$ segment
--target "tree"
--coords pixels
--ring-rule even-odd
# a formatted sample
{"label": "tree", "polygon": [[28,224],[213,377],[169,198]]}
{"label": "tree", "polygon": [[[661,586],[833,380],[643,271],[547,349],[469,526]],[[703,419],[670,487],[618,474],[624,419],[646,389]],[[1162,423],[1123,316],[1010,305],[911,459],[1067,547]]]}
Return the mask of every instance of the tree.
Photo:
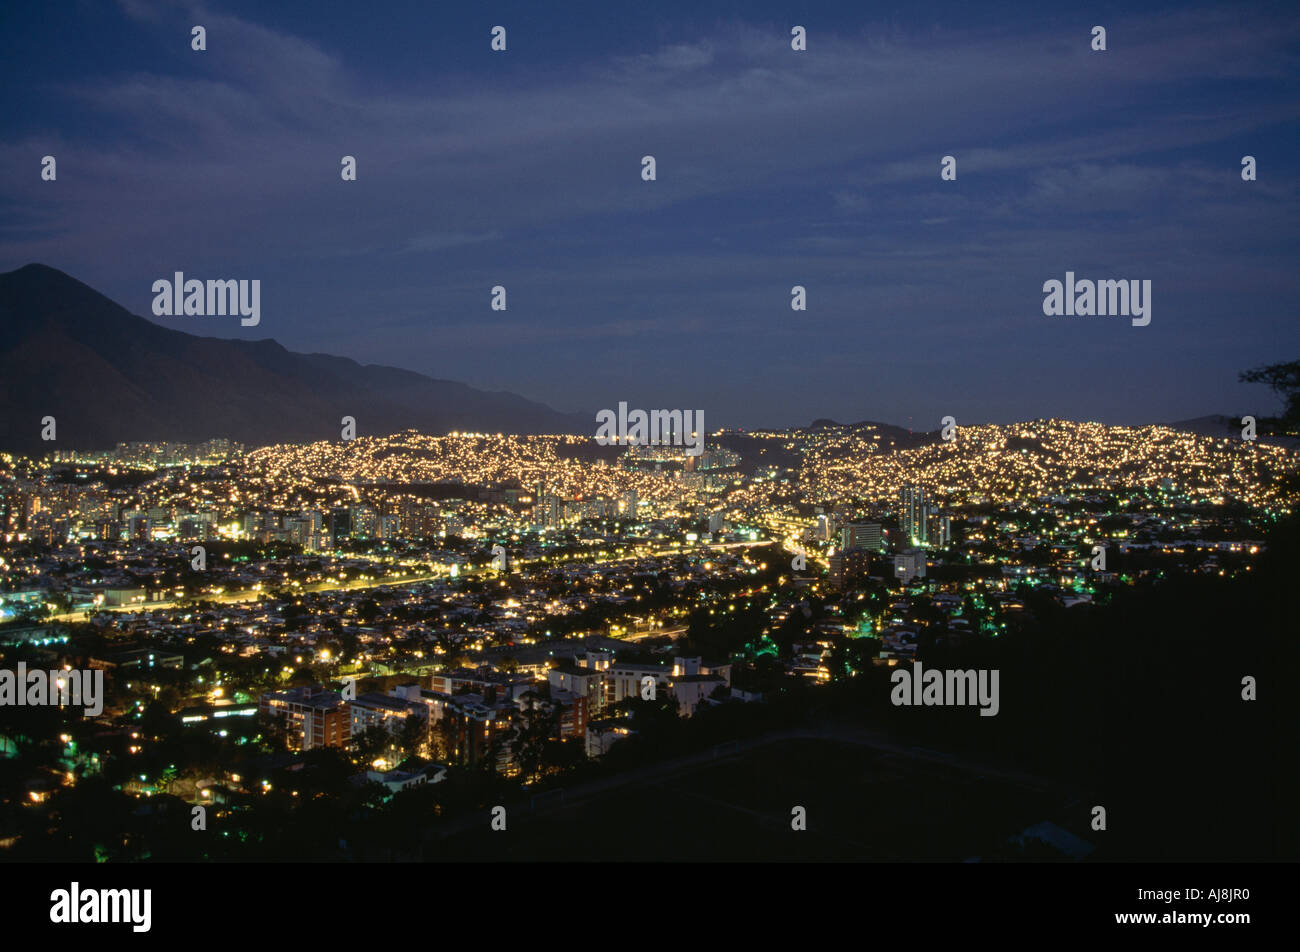
{"label": "tree", "polygon": [[434,724],[430,738],[431,755],[437,761],[450,764],[457,760],[456,749],[456,731],[452,717],[444,716]]}
{"label": "tree", "polygon": [[1300,360],[1258,367],[1241,373],[1239,378],[1242,382],[1253,383],[1265,383],[1276,393],[1284,399],[1283,414],[1278,418],[1261,418],[1261,422],[1276,424],[1283,431],[1293,431],[1300,427]]}
{"label": "tree", "polygon": [[368,767],[376,759],[388,750],[392,744],[393,739],[386,729],[377,725],[372,725],[351,738],[350,745],[357,761],[364,766]]}
{"label": "tree", "polygon": [[558,734],[563,706],[534,697],[515,716],[515,725],[510,744],[512,758],[519,767],[525,781],[532,779],[541,772],[545,749]]}
{"label": "tree", "polygon": [[396,741],[398,747],[404,757],[420,756],[426,748],[429,736],[428,722],[425,718],[412,715],[406,718],[398,734]]}

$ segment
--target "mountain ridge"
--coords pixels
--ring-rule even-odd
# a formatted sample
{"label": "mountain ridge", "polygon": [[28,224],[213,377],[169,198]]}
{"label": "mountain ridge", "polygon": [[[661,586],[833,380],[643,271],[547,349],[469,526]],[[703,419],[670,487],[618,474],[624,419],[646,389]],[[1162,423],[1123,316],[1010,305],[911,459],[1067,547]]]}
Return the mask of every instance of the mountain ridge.
{"label": "mountain ridge", "polygon": [[[129,311],[85,283],[49,265],[33,263],[0,275],[0,402],[7,410],[0,418],[0,450],[35,453],[58,449],[107,449],[119,442],[164,440],[193,443],[223,436],[252,446],[339,439],[342,416],[355,417],[358,435],[382,435],[412,428],[433,435],[459,430],[524,434],[591,434],[593,415],[564,413],[509,391],[481,389],[414,371],[330,354],[293,352],[271,337],[248,340],[211,337],[162,326]],[[875,427],[901,446],[924,442],[930,434],[873,421],[844,424],[822,416],[800,430]],[[1161,425],[1212,437],[1239,435],[1240,423],[1225,415],[1206,415]],[[48,415],[57,420],[57,440],[41,440],[41,420]],[[750,434],[772,428],[746,428]]]}
{"label": "mountain ridge", "polygon": [[[272,338],[237,340],[204,336],[161,326],[131,312],[72,276],[45,265],[31,264],[0,275],[0,400],[7,409],[0,421],[0,448],[17,452],[108,448],[119,442],[161,440],[196,443],[219,436],[254,445],[339,438],[342,416],[355,417],[359,436],[414,428],[434,434],[459,430],[519,433],[579,433],[589,431],[591,415],[567,414],[508,391],[490,391],[400,368],[360,363],[348,357],[292,352]],[[57,440],[41,440],[41,419],[56,417]]]}

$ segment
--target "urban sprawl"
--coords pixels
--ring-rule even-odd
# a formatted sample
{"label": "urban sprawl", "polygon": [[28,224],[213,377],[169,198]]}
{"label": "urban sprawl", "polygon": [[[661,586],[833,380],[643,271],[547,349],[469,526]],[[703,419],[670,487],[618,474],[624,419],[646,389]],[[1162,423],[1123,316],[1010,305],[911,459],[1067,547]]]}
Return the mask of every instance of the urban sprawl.
{"label": "urban sprawl", "polygon": [[[1177,571],[1224,577],[1250,571],[1271,525],[1291,511],[1280,478],[1296,470],[1296,453],[1281,447],[1170,430],[1045,420],[961,428],[951,441],[868,425],[709,434],[698,456],[679,446],[600,446],[591,437],[402,433],[327,443],[246,448],[223,439],[197,445],[134,442],[101,452],[54,451],[43,458],[0,456],[0,668],[105,672],[100,716],[52,705],[43,719],[29,706],[0,730],[0,759],[24,765],[5,790],[7,810],[39,810],[66,789],[95,780],[146,805],[171,798],[232,818],[270,797],[309,798],[309,776],[325,750],[346,766],[349,789],[373,791],[381,803],[407,790],[485,773],[526,793],[608,757],[655,716],[688,720],[711,708],[769,704],[792,685],[811,690],[924,658],[929,646],[999,638],[1023,623],[1042,599],[1073,610]],[[6,819],[0,847],[13,848],[22,825]]]}

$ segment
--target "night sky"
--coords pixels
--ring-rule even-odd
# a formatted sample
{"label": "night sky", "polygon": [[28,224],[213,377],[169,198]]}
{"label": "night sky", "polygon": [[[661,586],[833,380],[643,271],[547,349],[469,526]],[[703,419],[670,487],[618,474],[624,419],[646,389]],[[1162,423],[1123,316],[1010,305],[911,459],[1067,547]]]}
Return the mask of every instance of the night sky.
{"label": "night sky", "polygon": [[[1279,404],[1264,386],[1237,383],[1240,370],[1300,356],[1299,196],[1300,20],[1294,4],[1095,3],[1044,14],[1032,3],[566,3],[384,4],[245,2],[208,5],[82,2],[3,5],[0,22],[0,271],[37,261],[60,268],[147,317],[155,278],[260,278],[262,323],[245,329],[236,318],[153,318],[194,334],[277,340],[292,350],[331,353],[518,393],[570,412],[618,406],[703,409],[708,428],[872,419],[933,430],[947,413],[963,424],[1057,417],[1115,423],[1172,421],[1214,413],[1274,413]],[[1044,317],[1042,283],[1077,277],[1152,280],[1152,319]],[[40,158],[57,157],[58,181],[40,181]],[[956,156],[958,180],[940,181],[940,157]],[[1242,182],[1241,156],[1256,156],[1259,181]],[[358,181],[340,180],[341,156],[357,157]],[[507,287],[509,310],[490,310],[490,288]],[[488,48],[495,24],[507,27],[508,52]],[[207,27],[207,52],[190,50],[192,25]],[[790,28],[807,27],[808,51],[791,51]],[[790,288],[807,287],[808,311],[791,311]],[[1107,27],[1107,52],[1089,49],[1095,24]],[[640,180],[644,154],[656,156],[658,181]]]}

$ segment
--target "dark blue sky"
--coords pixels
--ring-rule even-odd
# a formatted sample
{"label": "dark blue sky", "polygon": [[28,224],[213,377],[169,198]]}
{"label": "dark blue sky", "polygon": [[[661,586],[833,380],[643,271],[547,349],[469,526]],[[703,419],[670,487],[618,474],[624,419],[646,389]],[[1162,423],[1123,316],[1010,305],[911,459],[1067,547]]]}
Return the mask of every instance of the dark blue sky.
{"label": "dark blue sky", "polygon": [[[629,406],[703,409],[708,427],[800,424],[819,416],[936,428],[945,413],[967,423],[1053,416],[1116,422],[1168,421],[1217,412],[1274,412],[1278,403],[1264,387],[1238,384],[1239,370],[1300,355],[1297,122],[1300,111],[1300,19],[1293,4],[1074,4],[1047,14],[1036,4],[566,3],[557,12],[532,3],[454,4],[225,3],[204,5],[83,0],[0,11],[0,271],[38,260],[70,272],[140,314],[150,314],[151,282],[179,270],[191,277],[262,279],[262,324],[243,329],[236,318],[156,318],[167,326],[219,336],[276,339],[292,350],[332,353],[523,394],[568,411]],[[1152,280],[1152,323],[1141,328],[1122,318],[1046,318],[1041,285],[1070,270],[1080,277]],[[58,157],[58,182],[39,180],[42,155]],[[342,155],[358,157],[358,182],[340,181]],[[939,181],[942,155],[957,156],[958,181]],[[790,51],[790,26],[808,28],[808,51]],[[494,24],[508,28],[508,52],[488,49]],[[1092,25],[1108,28],[1108,51],[1089,50]],[[510,309],[491,311],[489,289],[506,285]],[[207,27],[207,52],[190,51],[191,25]],[[1257,156],[1259,181],[1240,180],[1243,154]],[[793,284],[808,287],[808,311],[789,309]],[[657,157],[658,182],[640,180],[643,154]]]}

